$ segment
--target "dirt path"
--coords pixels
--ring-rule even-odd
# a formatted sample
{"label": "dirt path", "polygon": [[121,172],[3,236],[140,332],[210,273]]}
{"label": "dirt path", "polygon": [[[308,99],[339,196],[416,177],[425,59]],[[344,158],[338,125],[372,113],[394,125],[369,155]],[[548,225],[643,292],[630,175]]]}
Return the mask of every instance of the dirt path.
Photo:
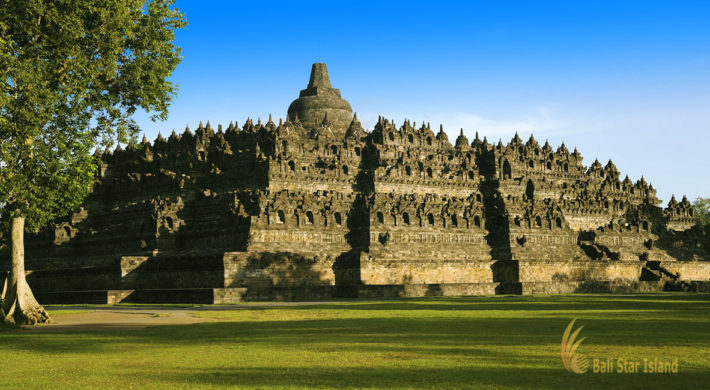
{"label": "dirt path", "polygon": [[[52,316],[53,311],[57,311],[52,324],[23,327],[24,329],[34,332],[56,332],[79,331],[112,330],[132,330],[145,328],[150,326],[179,325],[221,321],[216,319],[195,317],[191,314],[197,311],[228,310],[239,310],[268,307],[314,305],[331,304],[335,302],[320,301],[318,302],[266,302],[257,304],[233,305],[214,305],[187,307],[155,306],[91,306],[87,305],[67,306],[45,306]],[[82,313],[66,314],[60,314],[64,310],[83,311]]]}
{"label": "dirt path", "polygon": [[68,314],[59,314],[52,317],[53,324],[25,327],[25,329],[35,332],[56,332],[79,331],[110,330],[132,330],[145,328],[150,326],[190,324],[215,321],[214,319],[193,317],[191,311],[180,309],[153,309],[132,308],[128,310],[116,310],[104,309],[82,313]]}

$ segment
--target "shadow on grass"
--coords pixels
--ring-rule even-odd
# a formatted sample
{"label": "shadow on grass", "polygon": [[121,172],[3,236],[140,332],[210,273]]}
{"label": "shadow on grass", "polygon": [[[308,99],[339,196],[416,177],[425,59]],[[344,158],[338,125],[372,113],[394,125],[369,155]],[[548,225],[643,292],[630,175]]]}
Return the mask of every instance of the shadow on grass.
{"label": "shadow on grass", "polygon": [[[309,302],[296,306],[262,306],[254,305],[251,309],[286,310],[302,310],[325,309],[352,310],[383,310],[387,311],[400,310],[499,310],[503,311],[538,310],[578,310],[582,308],[592,309],[637,310],[643,309],[664,310],[670,309],[676,310],[682,307],[691,307],[695,309],[710,309],[710,294],[658,293],[656,294],[635,294],[631,295],[615,294],[584,294],[562,295],[523,296],[442,297],[407,298],[390,300],[360,301],[346,301],[335,303],[321,303],[313,304]],[[209,306],[204,308],[209,311]]]}
{"label": "shadow on grass", "polygon": [[592,343],[620,346],[710,346],[710,319],[707,314],[699,318],[698,313],[682,312],[686,316],[696,316],[684,322],[679,313],[663,311],[664,319],[652,316],[658,312],[644,313],[647,318],[623,318],[635,316],[626,313],[612,317],[603,313],[590,314],[565,312],[553,317],[467,318],[435,317],[429,318],[383,318],[377,317],[357,318],[309,319],[217,322],[183,325],[157,326],[135,331],[105,331],[37,334],[24,331],[6,332],[0,335],[3,348],[48,353],[64,353],[69,351],[92,352],[111,349],[114,345],[129,344],[168,346],[234,344],[273,347],[307,347],[312,349],[338,347],[340,351],[364,351],[383,352],[395,350],[431,354],[456,352],[465,355],[475,355],[481,352],[476,350],[476,346],[546,346],[559,344],[562,333],[571,319],[577,317],[579,325],[584,325],[584,336]]}
{"label": "shadow on grass", "polygon": [[[147,383],[156,383],[166,387],[189,384],[216,386],[292,387],[469,388],[490,387],[547,388],[630,387],[701,388],[707,376],[710,336],[710,313],[707,295],[602,295],[586,296],[526,297],[496,300],[449,298],[387,302],[351,303],[302,307],[276,307],[235,312],[235,321],[154,327],[136,331],[116,331],[40,334],[20,331],[0,333],[0,344],[5,352],[31,352],[63,359],[67,356],[119,356],[125,363],[155,351],[173,351],[177,354],[193,355],[189,366],[169,354],[161,355],[160,369],[142,368],[130,374]],[[679,375],[572,375],[563,370],[558,357],[561,336],[569,321],[575,317],[584,328],[582,335],[587,338],[582,348],[602,356],[608,348],[636,354],[664,352],[668,357],[688,352]],[[488,313],[487,310],[506,310],[502,313]]]}
{"label": "shadow on grass", "polygon": [[652,375],[648,374],[614,375],[592,374],[576,375],[568,373],[562,368],[533,368],[529,367],[471,368],[466,367],[448,368],[420,368],[398,367],[376,368],[348,368],[338,369],[301,366],[282,370],[276,370],[260,367],[227,368],[216,370],[196,370],[192,372],[155,373],[148,375],[151,380],[162,383],[172,383],[176,385],[195,384],[206,384],[233,387],[248,386],[258,388],[268,387],[311,388],[434,388],[438,389],[481,388],[510,388],[539,389],[562,388],[566,389],[595,388],[631,388],[664,389],[706,384],[707,375],[703,373],[687,373],[675,375]]}

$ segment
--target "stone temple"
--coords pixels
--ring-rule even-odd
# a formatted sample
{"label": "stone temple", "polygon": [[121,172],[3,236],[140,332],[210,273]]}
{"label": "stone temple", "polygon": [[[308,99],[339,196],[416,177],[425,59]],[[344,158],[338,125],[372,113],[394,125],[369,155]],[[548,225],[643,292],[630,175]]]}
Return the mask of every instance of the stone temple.
{"label": "stone temple", "polygon": [[290,106],[285,121],[261,120],[214,128],[209,123],[178,133],[103,153],[93,192],[81,209],[27,240],[26,253],[29,282],[41,303],[191,302],[220,303],[254,299],[295,299],[451,295],[661,291],[666,290],[703,291],[710,285],[710,261],[688,199],[672,199],[663,209],[653,187],[642,178],[635,182],[622,176],[613,163],[584,165],[580,152],[516,136],[506,145],[460,135],[452,143],[442,128],[433,130],[428,123],[394,122],[381,117],[371,132],[366,131],[339,90],[332,87],[325,64],[314,64],[307,87]]}

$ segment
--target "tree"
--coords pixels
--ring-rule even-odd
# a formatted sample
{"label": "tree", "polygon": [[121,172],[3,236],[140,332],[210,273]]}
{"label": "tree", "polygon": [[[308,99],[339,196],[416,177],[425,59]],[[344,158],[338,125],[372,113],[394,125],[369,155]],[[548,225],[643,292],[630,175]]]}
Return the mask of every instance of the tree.
{"label": "tree", "polygon": [[694,213],[695,218],[697,222],[704,230],[706,234],[710,234],[710,198],[705,198],[697,197],[693,203]]}
{"label": "tree", "polygon": [[693,203],[693,210],[695,219],[700,227],[703,234],[703,243],[708,254],[710,254],[710,198],[704,198],[698,197]]}
{"label": "tree", "polygon": [[36,231],[53,219],[76,208],[90,191],[97,167],[96,158],[91,153],[95,148],[135,139],[139,129],[131,117],[139,108],[149,113],[154,121],[167,119],[167,109],[178,88],[167,80],[180,61],[180,49],[174,45],[174,31],[186,25],[183,15],[173,7],[174,0],[0,0],[0,216],[5,230],[10,230],[11,268],[3,286],[1,313],[7,323],[30,324],[49,321],[48,313],[37,302],[25,279],[24,260],[24,231]]}

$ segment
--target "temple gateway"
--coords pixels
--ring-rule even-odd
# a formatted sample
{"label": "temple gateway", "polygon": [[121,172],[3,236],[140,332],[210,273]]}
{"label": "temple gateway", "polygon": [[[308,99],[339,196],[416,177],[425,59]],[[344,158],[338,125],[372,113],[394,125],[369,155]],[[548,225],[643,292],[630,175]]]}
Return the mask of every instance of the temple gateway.
{"label": "temple gateway", "polygon": [[252,299],[309,299],[313,298],[653,291],[672,290],[699,291],[710,286],[710,257],[701,244],[701,231],[694,223],[691,203],[673,198],[663,209],[653,187],[642,178],[635,182],[621,175],[613,163],[584,165],[580,152],[541,144],[532,136],[525,142],[516,135],[507,145],[459,135],[452,144],[441,126],[435,132],[428,123],[395,122],[381,117],[372,131],[365,131],[349,104],[331,84],[325,64],[313,64],[308,85],[289,107],[286,118],[275,123],[271,118],[214,128],[209,122],[183,132],[103,152],[94,190],[79,210],[26,240],[28,281],[40,303],[184,302],[221,303]]}

